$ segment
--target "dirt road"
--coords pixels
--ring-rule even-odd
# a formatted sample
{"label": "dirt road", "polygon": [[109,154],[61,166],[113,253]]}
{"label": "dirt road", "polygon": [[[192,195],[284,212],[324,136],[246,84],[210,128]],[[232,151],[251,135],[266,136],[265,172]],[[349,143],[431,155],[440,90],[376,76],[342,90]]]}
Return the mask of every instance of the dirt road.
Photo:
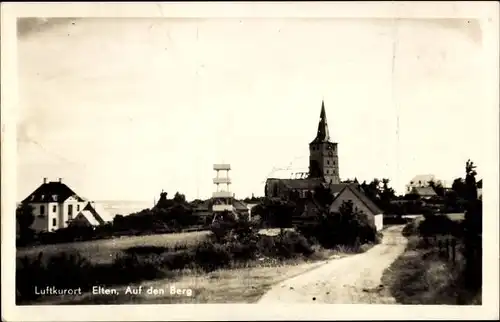
{"label": "dirt road", "polygon": [[393,226],[384,231],[383,242],[364,253],[335,260],[330,260],[318,268],[285,281],[275,286],[262,297],[258,303],[282,302],[287,303],[315,303],[348,304],[360,303],[365,304],[389,304],[394,303],[394,299],[390,296],[388,292],[381,284],[381,278],[384,270],[404,251],[407,240],[401,234],[403,226]]}

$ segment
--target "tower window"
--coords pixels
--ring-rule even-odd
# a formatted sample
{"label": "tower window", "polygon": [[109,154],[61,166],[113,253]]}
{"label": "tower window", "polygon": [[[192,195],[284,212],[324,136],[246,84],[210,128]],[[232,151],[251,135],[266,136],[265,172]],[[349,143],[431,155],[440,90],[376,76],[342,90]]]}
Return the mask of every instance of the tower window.
{"label": "tower window", "polygon": [[327,160],[327,164],[330,164],[330,162],[331,161]]}
{"label": "tower window", "polygon": [[326,174],[329,174],[329,170],[326,170]]}
{"label": "tower window", "polygon": [[57,225],[56,218],[53,218],[52,221],[52,225],[55,226]]}

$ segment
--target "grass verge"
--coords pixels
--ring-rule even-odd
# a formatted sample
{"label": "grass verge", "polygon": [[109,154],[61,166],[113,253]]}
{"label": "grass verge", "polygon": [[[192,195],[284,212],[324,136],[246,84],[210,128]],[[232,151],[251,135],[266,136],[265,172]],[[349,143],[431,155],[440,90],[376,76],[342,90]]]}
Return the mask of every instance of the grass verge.
{"label": "grass verge", "polygon": [[429,305],[436,304],[459,305],[481,305],[481,295],[470,292],[463,285],[463,272],[465,264],[464,258],[457,251],[457,256],[454,263],[439,256],[439,248],[434,246],[424,246],[420,237],[416,236],[410,236],[406,250],[390,267],[385,270],[382,279],[382,283],[388,287],[392,295],[398,303],[405,304],[422,304]]}

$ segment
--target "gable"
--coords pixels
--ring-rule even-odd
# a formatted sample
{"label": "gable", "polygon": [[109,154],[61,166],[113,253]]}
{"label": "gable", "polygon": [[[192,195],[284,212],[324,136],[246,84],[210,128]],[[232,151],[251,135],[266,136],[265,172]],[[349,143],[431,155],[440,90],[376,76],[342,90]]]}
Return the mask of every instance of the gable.
{"label": "gable", "polygon": [[330,212],[338,212],[343,203],[347,201],[352,201],[354,207],[358,209],[367,215],[373,216],[381,213],[381,211],[369,204],[364,198],[348,187],[344,188],[337,196],[332,203],[330,207]]}

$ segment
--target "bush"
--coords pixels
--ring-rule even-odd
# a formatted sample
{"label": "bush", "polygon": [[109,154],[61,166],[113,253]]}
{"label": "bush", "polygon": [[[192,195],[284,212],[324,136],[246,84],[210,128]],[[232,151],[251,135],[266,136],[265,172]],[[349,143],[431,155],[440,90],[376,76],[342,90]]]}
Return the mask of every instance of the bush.
{"label": "bush", "polygon": [[340,209],[339,213],[329,214],[321,214],[318,219],[311,223],[303,224],[299,224],[296,229],[310,240],[315,238],[320,245],[326,248],[335,248],[342,245],[357,247],[361,244],[370,243],[375,243],[377,231],[373,222],[362,212],[355,208],[351,202],[344,202]]}
{"label": "bush", "polygon": [[206,271],[212,271],[221,268],[226,267],[230,264],[232,259],[232,255],[226,245],[213,243],[209,241],[204,241],[196,247],[194,257],[196,264],[201,268]]}
{"label": "bush", "polygon": [[275,242],[277,251],[277,256],[287,258],[295,257],[300,254],[300,255],[309,256],[314,252],[311,245],[305,237],[295,232],[291,231],[286,231],[286,232],[282,230],[278,236]]}
{"label": "bush", "polygon": [[163,265],[163,258],[155,254],[140,256],[133,254],[119,254],[111,264],[93,264],[77,252],[63,253],[46,257],[41,252],[34,258],[24,257],[18,260],[16,271],[16,302],[21,303],[37,299],[40,295],[35,293],[35,288],[40,289],[53,286],[59,289],[72,289],[81,288],[82,292],[88,291],[95,285],[121,285],[165,276],[166,272],[161,269]]}
{"label": "bush", "polygon": [[460,223],[456,222],[451,219],[446,215],[425,214],[425,218],[420,224],[418,228],[420,236],[452,235],[455,236],[460,236],[461,230]]}
{"label": "bush", "polygon": [[17,262],[16,271],[16,287],[17,295],[16,299],[20,301],[36,299],[39,295],[35,294],[35,288],[42,289],[48,286],[60,289],[79,288],[86,289],[90,288],[93,283],[92,264],[78,253],[62,253],[45,258],[40,252],[36,258],[23,257]]}
{"label": "bush", "polygon": [[411,222],[405,225],[402,231],[402,235],[406,237],[414,236],[419,234],[419,221],[415,220],[412,220]]}

